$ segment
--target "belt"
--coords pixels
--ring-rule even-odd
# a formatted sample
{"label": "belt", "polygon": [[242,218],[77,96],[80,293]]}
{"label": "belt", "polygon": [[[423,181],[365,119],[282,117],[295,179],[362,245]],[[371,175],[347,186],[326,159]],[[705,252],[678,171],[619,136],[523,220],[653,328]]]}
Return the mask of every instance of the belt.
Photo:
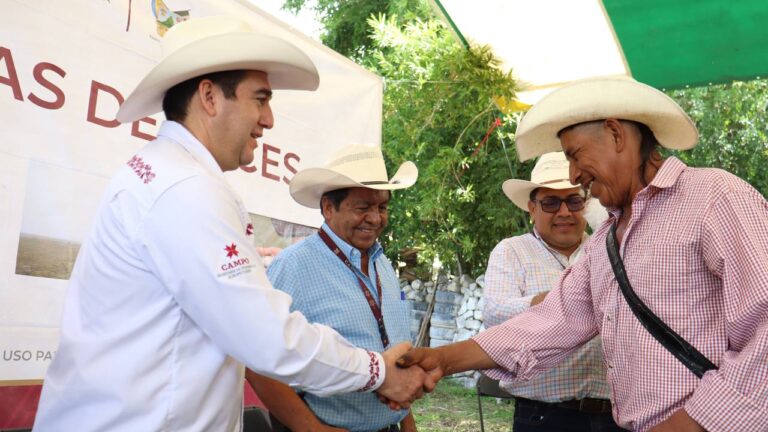
{"label": "belt", "polygon": [[[270,420],[272,424],[272,429],[270,429],[274,432],[290,432],[290,429],[279,421],[279,420],[270,414]],[[381,429],[376,432],[399,432],[399,428],[397,424],[392,424]]]}
{"label": "belt", "polygon": [[593,414],[612,413],[612,408],[611,401],[604,399],[586,398],[578,400],[572,400],[554,403],[550,403],[521,398],[516,398],[516,400],[534,404],[538,404],[557,407],[574,410],[589,414]]}

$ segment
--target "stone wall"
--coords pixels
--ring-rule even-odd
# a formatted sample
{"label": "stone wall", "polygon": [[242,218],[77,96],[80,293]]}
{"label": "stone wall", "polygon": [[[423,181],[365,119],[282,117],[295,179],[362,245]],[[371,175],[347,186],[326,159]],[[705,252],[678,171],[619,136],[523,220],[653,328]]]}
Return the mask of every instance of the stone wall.
{"label": "stone wall", "polygon": [[[482,311],[484,302],[483,297],[484,275],[474,279],[467,275],[459,277],[449,277],[441,275],[436,282],[416,280],[409,282],[401,279],[401,288],[411,306],[411,333],[413,344],[417,342],[418,335],[430,303],[434,301],[434,305],[429,322],[427,345],[431,347],[437,347],[454,342],[468,339],[484,329]],[[475,385],[479,373],[475,372],[453,375],[466,386],[470,387]]]}

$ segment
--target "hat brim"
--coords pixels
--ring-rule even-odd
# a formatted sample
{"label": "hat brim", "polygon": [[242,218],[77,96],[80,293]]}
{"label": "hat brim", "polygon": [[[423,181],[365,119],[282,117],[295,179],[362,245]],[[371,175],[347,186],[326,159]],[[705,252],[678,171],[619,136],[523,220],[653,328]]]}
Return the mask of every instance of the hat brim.
{"label": "hat brim", "polygon": [[248,32],[241,32],[216,35],[190,43],[167,56],[151,70],[122,104],[117,114],[117,120],[122,123],[132,122],[161,111],[163,97],[168,90],[175,85],[192,78],[210,73],[232,70],[255,70],[267,73],[272,89],[315,90],[319,85],[319,77],[316,67],[308,56],[292,44],[276,38]]}
{"label": "hat brim", "polygon": [[651,86],[629,79],[611,78],[578,82],[558,89],[543,98],[530,109],[519,123],[516,134],[516,145],[519,158],[524,161],[546,153],[563,150],[557,133],[569,126],[585,122],[610,118],[636,121],[644,124],[650,128],[661,145],[666,148],[682,150],[694,147],[698,141],[698,132],[692,120],[669,96]]}
{"label": "hat brim", "polygon": [[408,161],[402,164],[394,175],[388,182],[374,183],[358,182],[349,177],[332,170],[324,168],[311,168],[300,171],[292,179],[289,188],[290,194],[296,202],[306,207],[316,209],[320,208],[320,201],[323,194],[329,191],[346,188],[357,187],[379,190],[395,190],[407,188],[415,184],[418,177],[418,170],[414,162]]}
{"label": "hat brim", "polygon": [[503,192],[511,202],[521,209],[527,212],[529,211],[528,206],[531,191],[538,188],[544,188],[560,190],[580,187],[565,180],[552,183],[548,183],[544,185],[528,181],[517,179],[510,179],[503,182],[502,187]]}

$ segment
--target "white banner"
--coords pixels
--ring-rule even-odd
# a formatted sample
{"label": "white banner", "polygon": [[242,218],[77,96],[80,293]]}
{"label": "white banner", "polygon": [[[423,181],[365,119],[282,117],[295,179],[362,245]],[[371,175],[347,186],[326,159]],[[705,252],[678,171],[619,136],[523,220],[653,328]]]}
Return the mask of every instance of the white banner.
{"label": "white banner", "polygon": [[246,2],[215,0],[39,0],[34,2],[6,0],[0,4],[0,116],[3,120],[0,142],[0,349],[0,382],[41,379],[55,351],[64,290],[79,247],[88,230],[103,188],[111,174],[154,136],[163,118],[161,114],[122,126],[113,119],[120,103],[160,57],[159,41],[165,31],[176,22],[193,17],[224,14],[240,16],[262,32],[289,40],[310,55],[320,71],[321,83],[317,92],[277,91],[274,96],[275,129],[265,132],[252,166],[228,176],[252,214],[318,227],[321,220],[319,212],[296,205],[288,194],[288,183],[297,170],[323,164],[329,153],[348,143],[380,144],[382,88],[381,79],[311,39],[295,31]]}

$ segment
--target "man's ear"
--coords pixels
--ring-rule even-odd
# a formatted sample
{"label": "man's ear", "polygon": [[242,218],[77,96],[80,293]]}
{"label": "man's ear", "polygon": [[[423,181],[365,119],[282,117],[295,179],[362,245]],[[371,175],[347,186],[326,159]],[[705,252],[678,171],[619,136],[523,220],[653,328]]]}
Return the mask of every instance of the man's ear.
{"label": "man's ear", "polygon": [[327,220],[328,220],[330,212],[332,211],[333,203],[325,196],[324,195],[321,199],[321,213],[326,221]]}
{"label": "man's ear", "polygon": [[532,218],[536,203],[532,201],[529,200],[528,202],[528,206],[529,214],[531,215],[531,219]]}
{"label": "man's ear", "polygon": [[605,120],[604,125],[604,131],[609,137],[614,146],[615,151],[618,153],[622,152],[626,146],[626,140],[628,137],[628,131],[623,126],[619,119],[610,118]]}
{"label": "man's ear", "polygon": [[215,116],[218,108],[217,93],[221,93],[221,89],[208,79],[202,79],[198,85],[197,93],[194,95],[200,102],[204,112],[210,116]]}

